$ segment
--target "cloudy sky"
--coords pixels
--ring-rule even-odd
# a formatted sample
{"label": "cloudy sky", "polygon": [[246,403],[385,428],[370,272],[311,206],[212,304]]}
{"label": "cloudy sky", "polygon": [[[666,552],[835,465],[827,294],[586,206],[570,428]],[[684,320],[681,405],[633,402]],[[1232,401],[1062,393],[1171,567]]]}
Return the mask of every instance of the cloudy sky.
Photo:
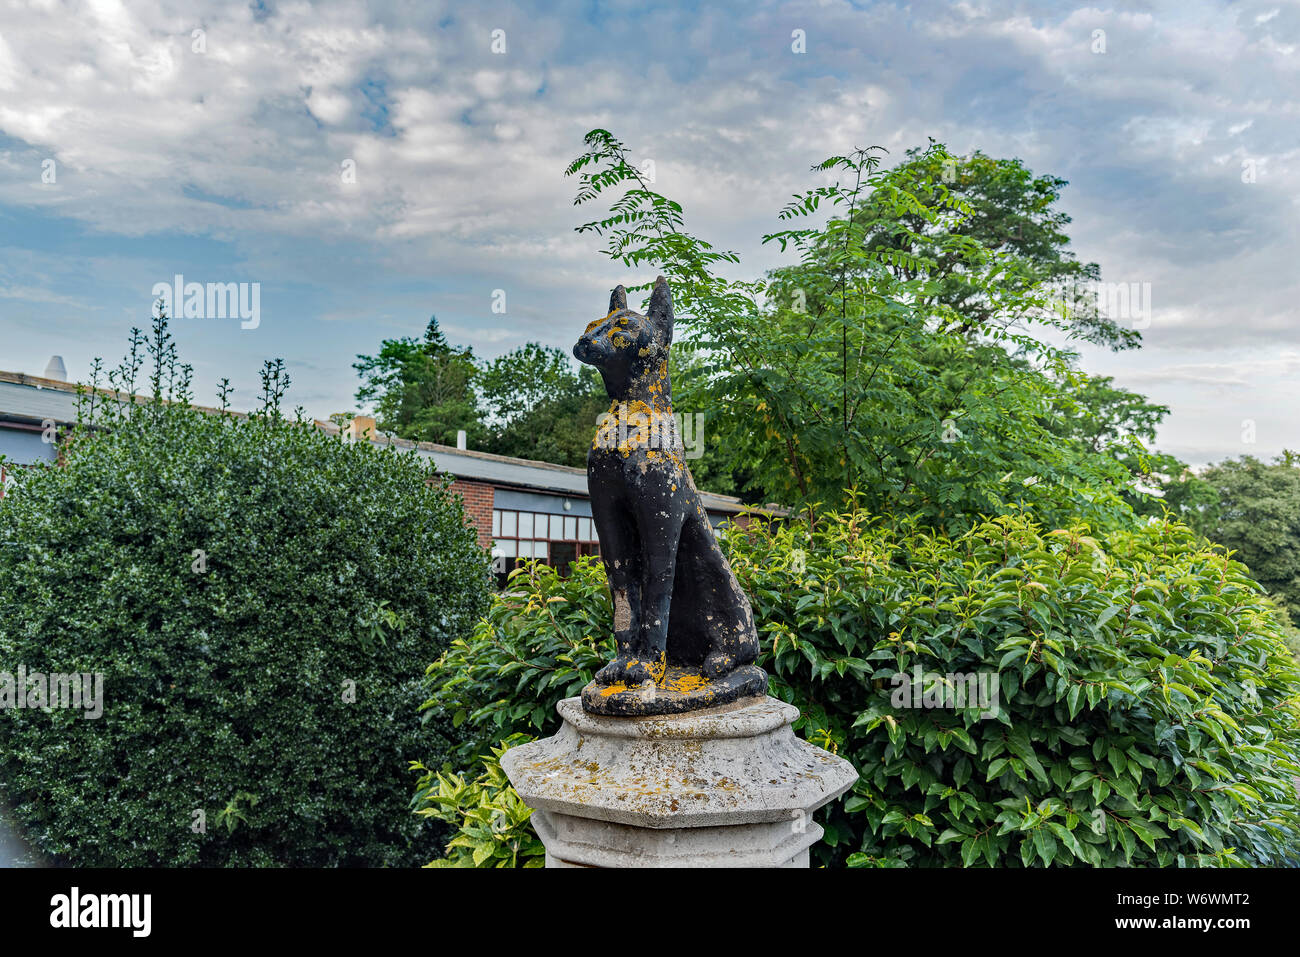
{"label": "cloudy sky", "polygon": [[205,402],[222,375],[235,382],[237,408],[251,404],[262,359],[283,356],[295,381],[289,398],[318,417],[355,406],[352,361],[387,337],[418,335],[434,312],[451,339],[490,357],[531,339],[567,347],[624,275],[598,254],[599,241],[572,231],[584,217],[562,172],[590,127],[608,128],[655,169],[656,187],[682,203],[693,232],[739,253],[749,276],[782,260],[757,242],[789,194],[812,183],[809,165],[855,146],[884,145],[895,156],[933,136],[956,154],[981,149],[1069,179],[1063,198],[1079,258],[1100,263],[1105,281],[1150,284],[1151,315],[1138,353],[1083,352],[1082,366],[1173,407],[1160,446],[1195,463],[1300,447],[1300,227],[1300,2],[1140,2],[1086,7],[1062,2],[735,2],[361,3],[0,0],[0,369],[41,374],[51,353],[63,355],[72,379],[85,377],[92,357],[119,358],[130,326],[147,324],[154,285],[170,281],[260,283],[260,324],[244,330],[238,319],[178,319],[173,326]]}

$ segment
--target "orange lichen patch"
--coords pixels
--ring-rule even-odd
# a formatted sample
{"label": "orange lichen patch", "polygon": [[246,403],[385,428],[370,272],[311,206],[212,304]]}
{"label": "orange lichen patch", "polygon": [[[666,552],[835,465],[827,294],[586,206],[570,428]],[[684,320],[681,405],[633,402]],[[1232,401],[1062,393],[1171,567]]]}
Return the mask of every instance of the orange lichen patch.
{"label": "orange lichen patch", "polygon": [[647,454],[647,461],[670,460],[685,472],[686,467],[682,455],[684,449],[670,405],[650,404],[641,400],[615,400],[607,413],[602,416],[592,444],[593,449],[605,449],[617,451],[626,459],[636,450],[658,450]]}
{"label": "orange lichen patch", "polygon": [[[666,664],[666,656],[661,655],[659,659],[650,665],[656,690],[666,693],[688,695],[707,689],[714,682],[697,671],[679,667],[669,668]],[[628,692],[641,692],[641,686],[630,686],[624,682],[617,682],[599,690],[601,698]],[[628,665],[636,664],[635,660]]]}
{"label": "orange lichen patch", "polygon": [[606,316],[599,319],[594,320],[588,324],[583,335],[590,333],[611,317],[618,309],[613,309]]}
{"label": "orange lichen patch", "polygon": [[663,677],[661,681],[656,682],[657,686],[667,692],[681,694],[689,694],[707,688],[711,683],[710,679],[697,672],[689,671],[682,669],[670,669]]}
{"label": "orange lichen patch", "polygon": [[[629,658],[626,665],[629,669],[644,664],[648,669],[653,683],[657,685],[662,681],[667,670],[666,653],[662,652],[654,659],[645,661],[635,658]],[[605,697],[630,690],[639,691],[640,687],[630,687],[624,682],[618,682],[608,686],[600,691],[600,696]]]}
{"label": "orange lichen patch", "polygon": [[628,325],[629,317],[625,314],[623,317],[615,321],[611,326],[608,333],[620,347],[630,344],[629,340],[622,338],[620,334],[626,330]]}
{"label": "orange lichen patch", "polygon": [[617,403],[623,410],[622,414],[629,417],[634,416],[643,416],[650,418],[667,414],[671,416],[671,410],[664,410],[640,400],[632,400],[627,402]]}
{"label": "orange lichen patch", "polygon": [[657,686],[663,682],[667,671],[666,656],[666,652],[661,652],[655,660],[649,664],[652,678]]}

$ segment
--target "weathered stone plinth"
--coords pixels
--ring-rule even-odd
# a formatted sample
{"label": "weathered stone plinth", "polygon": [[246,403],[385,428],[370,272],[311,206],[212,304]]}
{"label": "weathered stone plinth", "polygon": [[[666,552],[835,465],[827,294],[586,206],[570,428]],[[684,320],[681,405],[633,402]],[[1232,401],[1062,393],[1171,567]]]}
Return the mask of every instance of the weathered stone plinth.
{"label": "weathered stone plinth", "polygon": [[848,762],[796,737],[790,726],[800,712],[794,707],[769,697],[752,697],[725,706],[675,715],[648,717],[608,717],[584,713],[578,698],[565,699],[557,706],[564,724],[556,736],[513,748],[504,755],[501,764],[521,798],[535,810],[531,821],[547,849],[547,866],[658,867],[807,867],[810,847],[822,836],[822,828],[812,820],[812,812],[850,789],[858,774]]}

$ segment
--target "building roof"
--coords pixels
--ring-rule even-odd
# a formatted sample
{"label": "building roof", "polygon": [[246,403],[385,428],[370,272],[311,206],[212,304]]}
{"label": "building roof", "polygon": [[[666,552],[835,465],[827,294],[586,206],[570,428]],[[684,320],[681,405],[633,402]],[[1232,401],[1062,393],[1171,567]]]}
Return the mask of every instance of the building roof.
{"label": "building roof", "polygon": [[0,371],[0,417],[38,421],[52,419],[59,423],[70,422],[75,416],[76,386],[62,381],[27,375]]}
{"label": "building roof", "polygon": [[[370,441],[399,448],[415,450],[418,454],[432,458],[436,469],[458,477],[490,483],[587,497],[588,493],[586,469],[459,448],[428,442],[416,442],[381,433]],[[738,498],[700,490],[701,501],[709,511],[733,514],[752,509]],[[317,420],[316,425],[328,431],[337,431],[338,426]]]}
{"label": "building roof", "polygon": [[[375,444],[413,450],[423,457],[431,458],[437,470],[463,479],[569,495],[588,497],[587,475],[584,469],[425,442],[417,442],[382,433],[369,439]],[[62,424],[72,423],[76,417],[77,384],[0,370],[0,422],[6,419],[38,422],[50,419]],[[700,490],[701,502],[709,511],[734,514],[753,509],[736,498]],[[339,431],[339,426],[316,419],[315,426],[334,435]]]}

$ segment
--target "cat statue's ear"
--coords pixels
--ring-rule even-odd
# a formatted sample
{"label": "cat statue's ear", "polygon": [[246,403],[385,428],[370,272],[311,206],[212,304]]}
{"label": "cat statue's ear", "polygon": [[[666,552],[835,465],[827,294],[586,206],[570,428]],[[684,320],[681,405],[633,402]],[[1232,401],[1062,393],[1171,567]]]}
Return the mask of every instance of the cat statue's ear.
{"label": "cat statue's ear", "polygon": [[658,337],[665,347],[671,344],[673,333],[673,310],[669,285],[663,277],[659,275],[656,279],[650,301],[647,317],[655,328]]}
{"label": "cat statue's ear", "polygon": [[627,308],[627,295],[624,286],[620,284],[612,290],[609,305],[609,311],[624,310]]}

